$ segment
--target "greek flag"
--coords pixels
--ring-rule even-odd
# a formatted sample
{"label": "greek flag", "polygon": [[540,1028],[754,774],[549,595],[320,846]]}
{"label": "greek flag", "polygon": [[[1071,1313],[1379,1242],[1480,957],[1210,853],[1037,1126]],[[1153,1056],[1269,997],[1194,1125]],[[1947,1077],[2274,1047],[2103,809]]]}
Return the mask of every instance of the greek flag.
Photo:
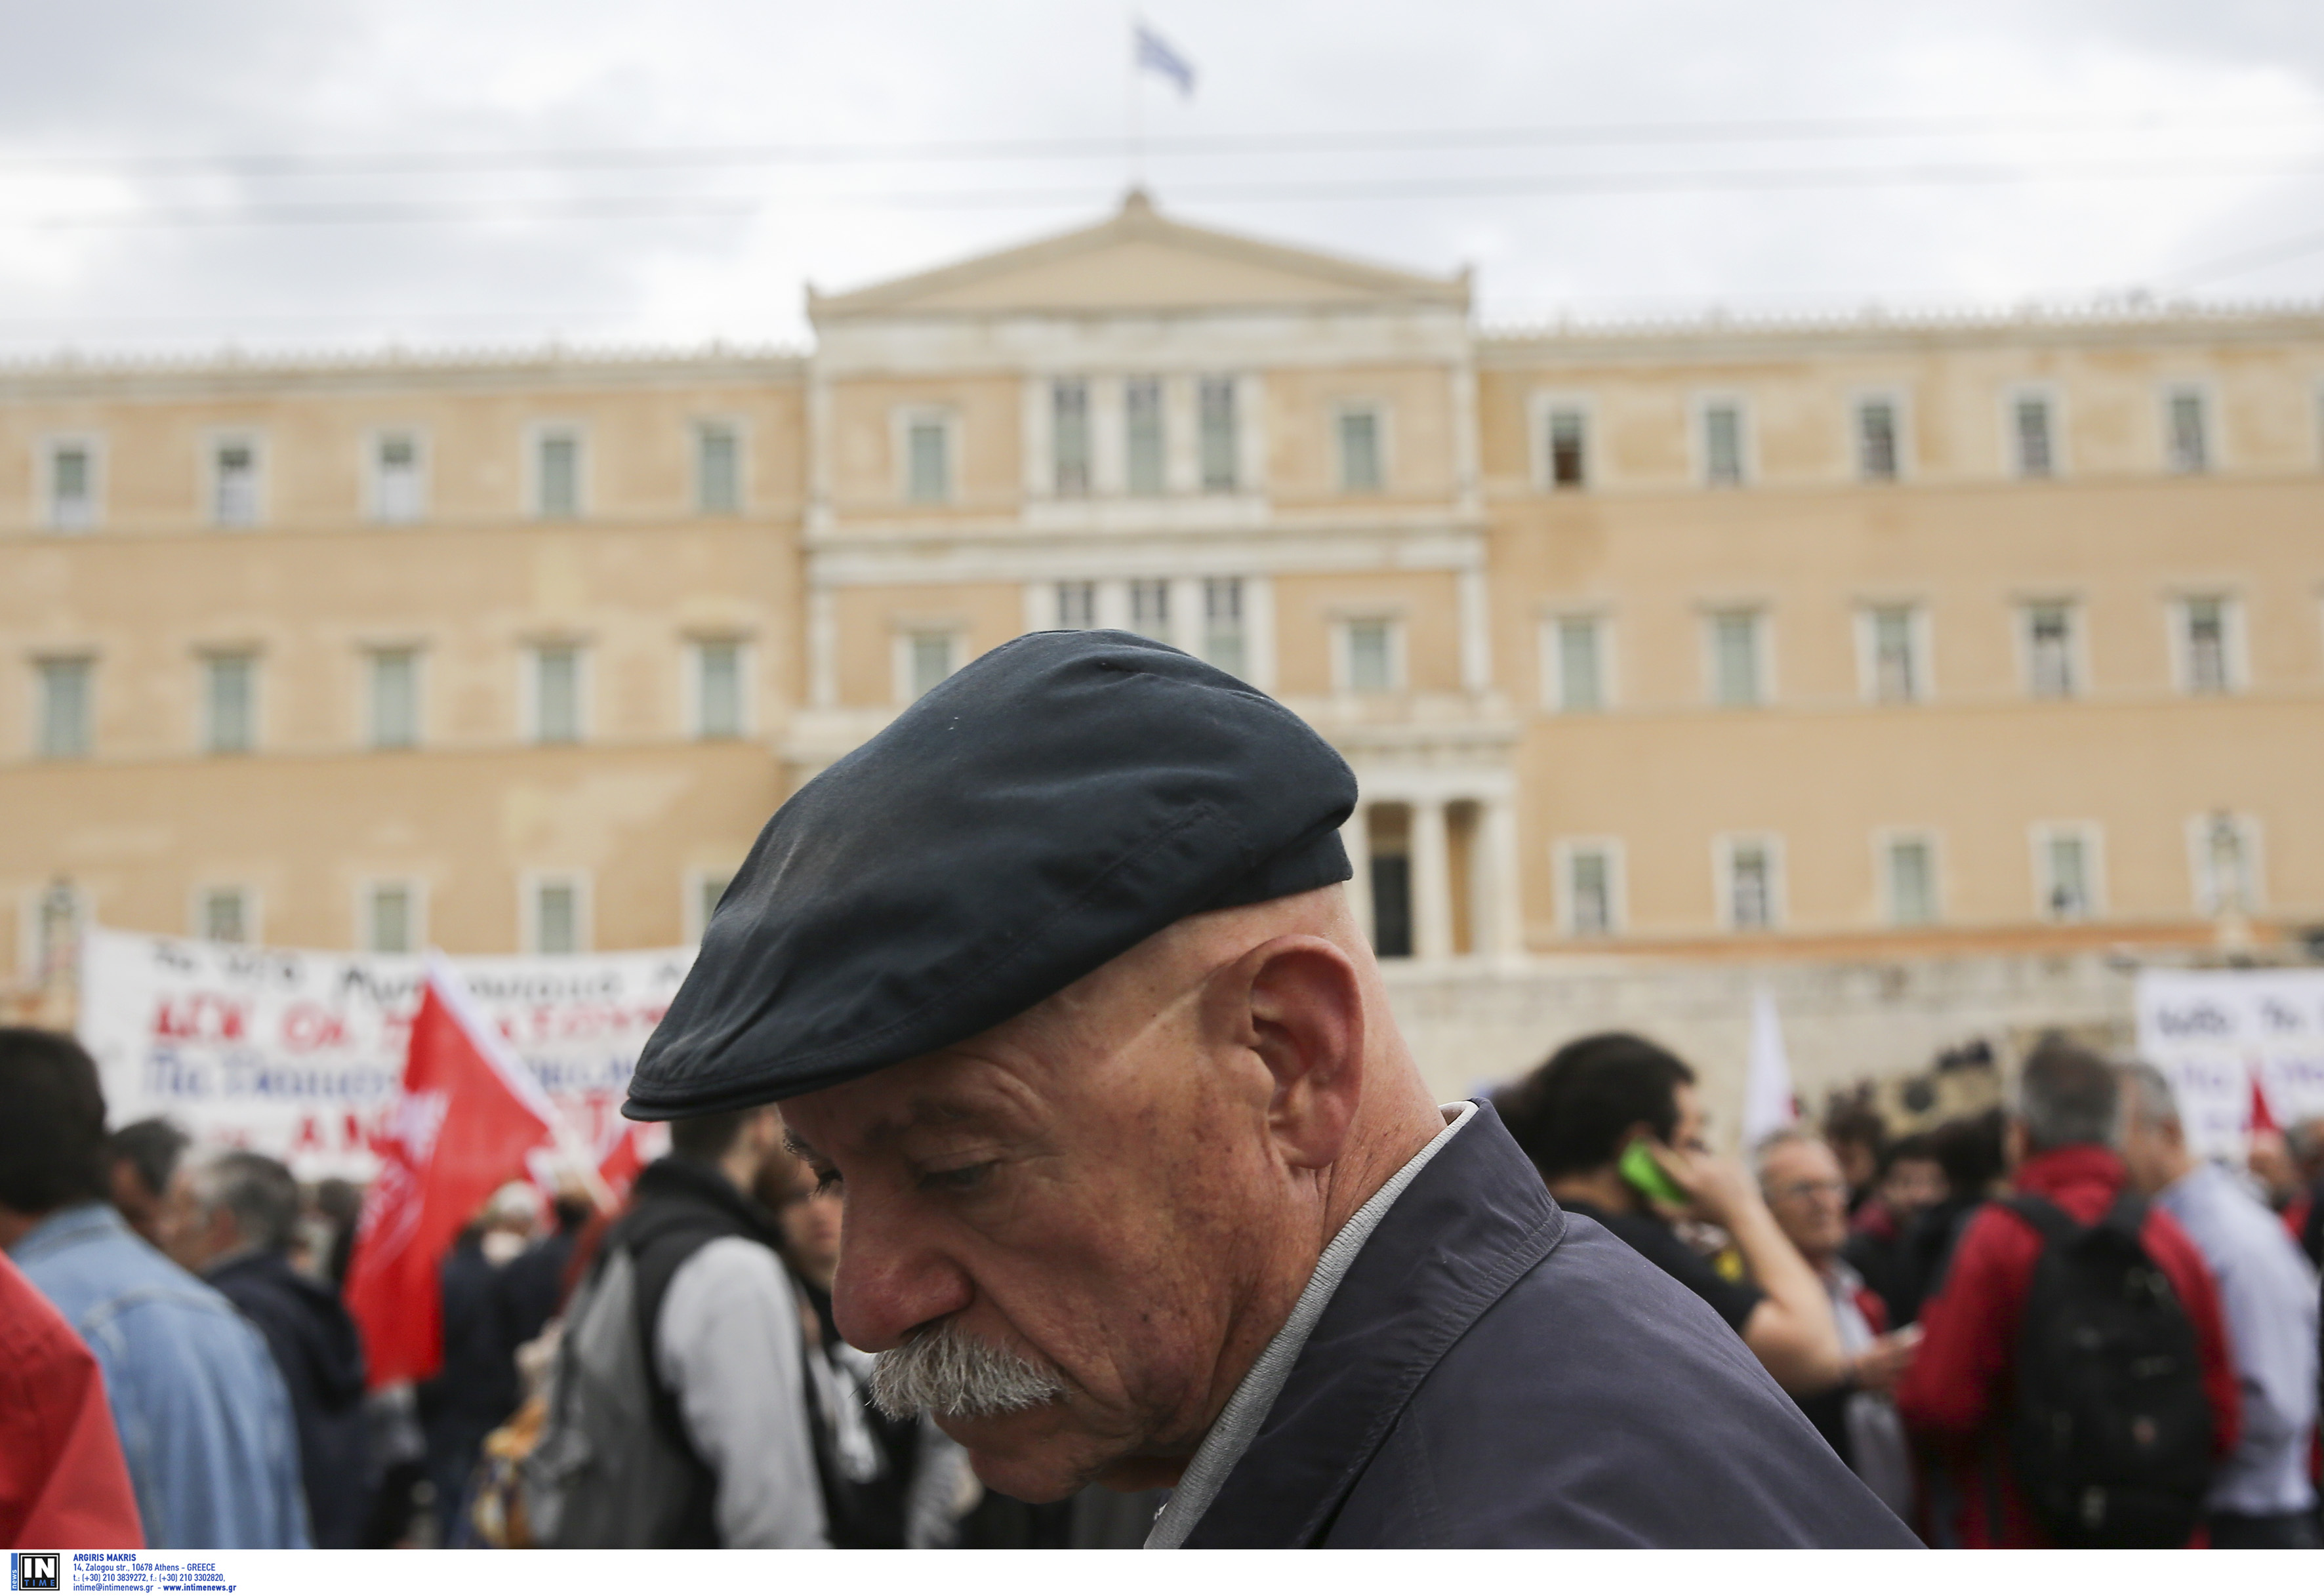
{"label": "greek flag", "polygon": [[1140,21],[1134,24],[1134,63],[1137,68],[1157,72],[1172,80],[1184,97],[1191,97],[1194,84],[1194,68]]}

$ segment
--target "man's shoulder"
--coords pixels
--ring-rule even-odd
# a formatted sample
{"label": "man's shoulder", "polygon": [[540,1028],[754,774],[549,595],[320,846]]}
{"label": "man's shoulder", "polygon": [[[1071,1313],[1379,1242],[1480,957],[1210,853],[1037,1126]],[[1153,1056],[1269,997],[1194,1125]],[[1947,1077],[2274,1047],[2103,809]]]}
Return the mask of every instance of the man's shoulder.
{"label": "man's shoulder", "polygon": [[[2256,1292],[2299,1313],[2315,1302],[2315,1278],[2297,1243],[2273,1212],[2227,1179],[2198,1211],[2184,1216],[2155,1207],[2141,1241],[2182,1292],[2210,1296],[2224,1311],[2229,1292]],[[2168,1222],[2167,1228],[2152,1223],[2156,1217]]]}
{"label": "man's shoulder", "polygon": [[1440,1531],[1448,1545],[1906,1545],[1903,1530],[1853,1479],[1735,1334],[1703,1301],[1601,1226],[1577,1213],[1558,1243],[1484,1312],[1421,1382],[1358,1495],[1398,1494],[1423,1471]]}
{"label": "man's shoulder", "polygon": [[715,1236],[696,1246],[672,1269],[657,1310],[657,1331],[666,1333],[678,1318],[705,1319],[716,1312],[775,1312],[796,1316],[797,1302],[788,1275],[779,1255],[762,1242],[744,1235]]}
{"label": "man's shoulder", "polygon": [[1718,1370],[1720,1378],[1740,1378],[1757,1397],[1775,1394],[1742,1341],[1702,1298],[1610,1229],[1582,1214],[1569,1214],[1559,1244],[1527,1269],[1449,1352],[1432,1382],[1498,1369],[1514,1396],[1531,1387],[1554,1391],[1560,1402],[1601,1387],[1605,1373],[1636,1374],[1650,1384],[1662,1379],[1657,1370]]}
{"label": "man's shoulder", "polygon": [[240,1323],[232,1304],[218,1291],[123,1229],[92,1230],[65,1248],[21,1261],[23,1274],[42,1289],[85,1336],[100,1325],[132,1317],[169,1322],[182,1318],[198,1323],[208,1315]]}

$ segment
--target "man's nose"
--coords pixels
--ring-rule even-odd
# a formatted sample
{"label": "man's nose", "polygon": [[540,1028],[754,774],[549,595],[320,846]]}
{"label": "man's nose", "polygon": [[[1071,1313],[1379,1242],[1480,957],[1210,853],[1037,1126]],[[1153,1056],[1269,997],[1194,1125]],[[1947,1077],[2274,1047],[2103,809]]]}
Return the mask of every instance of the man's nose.
{"label": "man's nose", "polygon": [[967,1272],[896,1217],[863,1211],[868,1205],[849,1202],[833,1285],[834,1319],[843,1338],[861,1351],[876,1353],[900,1345],[911,1330],[964,1309],[974,1296]]}

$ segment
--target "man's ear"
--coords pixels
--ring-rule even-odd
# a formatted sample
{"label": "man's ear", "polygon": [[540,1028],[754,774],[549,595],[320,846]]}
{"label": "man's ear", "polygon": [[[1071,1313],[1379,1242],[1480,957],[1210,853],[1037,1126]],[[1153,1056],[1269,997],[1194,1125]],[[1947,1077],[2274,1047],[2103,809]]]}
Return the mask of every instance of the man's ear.
{"label": "man's ear", "polygon": [[1320,936],[1293,934],[1263,943],[1219,973],[1212,989],[1217,1030],[1257,1056],[1272,1077],[1267,1120],[1270,1134],[1294,1167],[1323,1168],[1337,1161],[1345,1149],[1361,1096],[1365,1038],[1362,989],[1354,964],[1338,946]]}

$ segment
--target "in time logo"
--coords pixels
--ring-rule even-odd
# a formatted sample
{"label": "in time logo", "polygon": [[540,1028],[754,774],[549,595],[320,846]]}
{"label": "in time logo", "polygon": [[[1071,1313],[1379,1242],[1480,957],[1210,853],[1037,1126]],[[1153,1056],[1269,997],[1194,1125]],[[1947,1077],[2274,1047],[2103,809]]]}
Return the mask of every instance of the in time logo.
{"label": "in time logo", "polygon": [[61,1554],[55,1552],[19,1552],[11,1554],[11,1590],[25,1591],[61,1591]]}

